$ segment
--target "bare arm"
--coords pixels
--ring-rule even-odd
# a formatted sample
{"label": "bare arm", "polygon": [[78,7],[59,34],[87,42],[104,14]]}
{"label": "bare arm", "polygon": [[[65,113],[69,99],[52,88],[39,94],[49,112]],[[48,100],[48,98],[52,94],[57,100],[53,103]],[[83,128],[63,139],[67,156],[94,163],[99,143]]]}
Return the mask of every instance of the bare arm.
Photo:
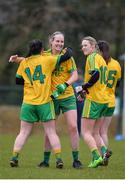
{"label": "bare arm", "polygon": [[[71,48],[68,47],[66,50],[65,54],[60,56],[59,64],[71,58],[73,53]],[[19,57],[18,55],[12,55],[11,57],[10,55],[9,62],[11,62],[14,63],[12,62],[19,63],[26,58],[22,57]]]}
{"label": "bare arm", "polygon": [[70,78],[65,82],[69,85],[71,85],[78,80],[78,74],[77,70],[76,70],[72,72]]}
{"label": "bare arm", "polygon": [[24,57],[20,57],[17,55],[14,55],[10,56],[9,62],[14,62],[19,64],[21,61],[25,59]]}

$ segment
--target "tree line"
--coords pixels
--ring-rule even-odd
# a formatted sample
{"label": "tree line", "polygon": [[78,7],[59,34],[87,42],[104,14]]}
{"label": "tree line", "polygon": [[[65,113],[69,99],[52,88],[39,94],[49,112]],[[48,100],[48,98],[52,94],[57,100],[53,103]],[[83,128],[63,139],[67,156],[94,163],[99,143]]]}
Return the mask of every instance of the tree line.
{"label": "tree line", "polygon": [[22,56],[26,56],[28,42],[32,39],[40,38],[43,42],[46,50],[48,47],[48,36],[52,33],[56,31],[60,31],[64,32],[65,36],[65,46],[71,46],[74,51],[74,55],[76,62],[76,64],[84,69],[84,58],[81,51],[81,46],[80,46],[82,38],[89,35],[92,36],[98,40],[100,39],[107,40],[111,45],[111,50],[113,58],[119,58],[119,56],[125,52],[124,48],[125,46],[125,10],[125,0],[102,0],[104,1],[96,0],[53,0],[36,0],[38,1],[30,0],[5,0],[7,1],[2,0],[0,3],[0,55],[1,59],[0,64],[0,84],[4,85],[9,84],[14,84],[14,78],[17,66],[12,64],[9,64],[8,61],[9,56],[16,53]]}

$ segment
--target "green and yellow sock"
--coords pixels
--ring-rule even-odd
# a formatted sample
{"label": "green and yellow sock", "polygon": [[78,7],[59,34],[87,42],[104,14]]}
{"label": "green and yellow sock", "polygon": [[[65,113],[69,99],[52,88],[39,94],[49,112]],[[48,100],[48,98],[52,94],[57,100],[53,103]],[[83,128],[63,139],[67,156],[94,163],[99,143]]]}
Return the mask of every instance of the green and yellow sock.
{"label": "green and yellow sock", "polygon": [[60,160],[61,158],[61,149],[57,149],[55,150],[54,151],[54,155],[55,153],[56,160]]}
{"label": "green and yellow sock", "polygon": [[101,148],[101,152],[103,156],[107,151],[107,147],[106,146],[102,146]]}
{"label": "green and yellow sock", "polygon": [[15,151],[13,151],[12,159],[14,160],[18,160],[19,154],[19,152]]}
{"label": "green and yellow sock", "polygon": [[92,156],[94,160],[97,160],[100,156],[100,155],[97,149],[94,149],[90,152],[92,152]]}

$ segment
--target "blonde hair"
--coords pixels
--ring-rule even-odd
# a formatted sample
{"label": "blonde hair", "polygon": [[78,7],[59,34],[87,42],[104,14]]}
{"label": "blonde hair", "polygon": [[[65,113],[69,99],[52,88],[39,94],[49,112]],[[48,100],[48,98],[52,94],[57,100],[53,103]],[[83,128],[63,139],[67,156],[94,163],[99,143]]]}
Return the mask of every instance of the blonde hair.
{"label": "blonde hair", "polygon": [[99,51],[100,53],[98,44],[96,40],[96,39],[90,36],[87,36],[83,38],[82,41],[85,40],[89,41],[91,45],[95,45],[95,48],[98,53]]}
{"label": "blonde hair", "polygon": [[62,32],[58,31],[54,32],[53,34],[49,35],[49,45],[51,48],[51,44],[55,37],[55,36],[60,34],[63,35],[64,38],[64,34]]}

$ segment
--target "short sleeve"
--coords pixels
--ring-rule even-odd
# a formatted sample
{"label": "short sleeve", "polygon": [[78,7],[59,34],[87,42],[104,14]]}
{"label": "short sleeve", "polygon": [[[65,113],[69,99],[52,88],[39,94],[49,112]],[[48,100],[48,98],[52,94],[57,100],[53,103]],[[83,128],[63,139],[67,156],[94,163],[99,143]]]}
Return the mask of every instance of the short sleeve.
{"label": "short sleeve", "polygon": [[52,68],[52,70],[56,69],[56,66],[57,68],[59,63],[60,57],[61,56],[48,56],[49,59],[48,59],[50,67],[48,68]]}
{"label": "short sleeve", "polygon": [[99,69],[99,64],[97,59],[96,58],[96,53],[92,53],[94,54],[89,55],[87,58],[89,69],[90,74],[92,72],[90,71],[97,70]]}
{"label": "short sleeve", "polygon": [[121,78],[121,67],[119,63],[118,64],[118,68],[117,79],[120,80]]}
{"label": "short sleeve", "polygon": [[71,73],[76,70],[77,70],[76,64],[74,58],[72,57],[71,59],[67,61],[68,72]]}
{"label": "short sleeve", "polygon": [[22,61],[19,66],[16,73],[16,77],[21,78],[22,78],[23,66],[23,61]]}

